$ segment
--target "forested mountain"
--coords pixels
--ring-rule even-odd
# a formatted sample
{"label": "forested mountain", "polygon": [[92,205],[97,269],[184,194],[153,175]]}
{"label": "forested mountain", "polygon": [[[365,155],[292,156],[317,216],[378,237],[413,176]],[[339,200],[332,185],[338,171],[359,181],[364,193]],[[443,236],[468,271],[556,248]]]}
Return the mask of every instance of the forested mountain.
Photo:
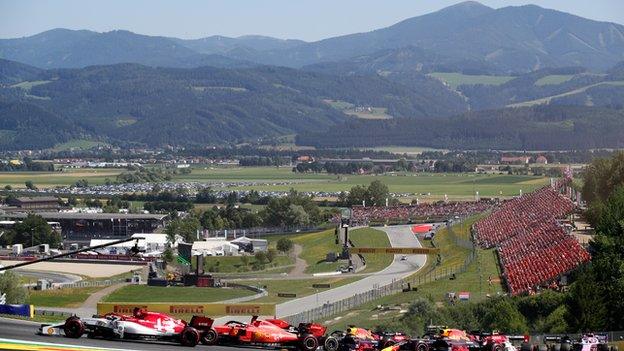
{"label": "forested mountain", "polygon": [[[57,133],[57,139],[41,139],[36,142],[50,146],[57,140],[66,139],[77,134],[104,140],[134,142],[152,145],[176,145],[213,144],[324,129],[351,118],[338,109],[332,107],[326,100],[342,101],[357,106],[371,106],[382,107],[395,117],[414,118],[449,115],[467,110],[462,98],[434,79],[421,79],[406,86],[377,75],[344,77],[277,67],[260,67],[235,70],[205,67],[191,69],[155,68],[132,64],[120,64],[107,66],[93,66],[82,69],[66,69],[42,71],[36,82],[25,82],[0,89],[0,107],[12,106],[12,115],[1,115],[4,134],[14,135],[24,128],[14,122],[22,120],[36,132]],[[2,144],[2,148],[22,148],[29,145],[23,138],[15,137]],[[50,130],[42,128],[46,121],[64,120],[67,124],[54,122],[55,126]]]}
{"label": "forested mountain", "polygon": [[472,1],[468,1],[422,16],[410,18],[389,27],[367,32],[336,37],[309,43],[297,40],[284,40],[259,36],[246,36],[235,38],[216,36],[192,40],[140,35],[125,31],[115,31],[103,33],[57,29],[24,38],[0,40],[0,58],[18,61],[42,68],[74,68],[92,65],[130,62],[153,66],[182,67],[196,67],[206,65],[225,67],[247,66],[251,63],[297,67],[323,63],[312,69],[327,71],[381,71],[443,69],[460,72],[523,73],[547,67],[583,66],[593,71],[602,71],[624,59],[624,25],[595,21],[533,5],[494,9]]}
{"label": "forested mountain", "polygon": [[24,64],[16,62],[0,59],[0,84],[13,84],[18,83],[24,81],[33,81],[37,79],[41,74],[43,70]]}
{"label": "forested mountain", "polygon": [[608,148],[624,148],[624,111],[590,107],[560,106],[538,106],[530,108],[514,108],[488,111],[472,112],[450,118],[408,119],[398,119],[382,121],[350,120],[343,125],[319,132],[305,132],[298,136],[297,141],[298,145],[307,145],[319,147],[369,147],[391,145],[460,149],[544,150]]}
{"label": "forested mountain", "polygon": [[301,66],[322,62],[340,61],[374,53],[384,49],[395,49],[407,47],[418,47],[444,57],[477,62],[484,61],[497,70],[513,72],[526,72],[545,67],[582,66],[595,70],[603,70],[622,60],[624,53],[624,26],[612,23],[594,21],[533,5],[493,9],[475,2],[469,1],[452,6],[433,13],[408,19],[389,27],[369,32],[342,36],[301,45],[291,49],[267,52],[262,59],[264,63]]}
{"label": "forested mountain", "polygon": [[93,65],[104,65],[120,63],[138,63],[151,66],[180,67],[195,67],[209,65],[220,67],[242,67],[255,65],[248,62],[215,54],[209,55],[199,53],[169,38],[140,35],[127,31],[119,30],[101,33],[84,30],[77,31],[64,29],[54,29],[30,37],[14,39],[0,39],[0,58],[16,61],[42,68],[75,68]]}

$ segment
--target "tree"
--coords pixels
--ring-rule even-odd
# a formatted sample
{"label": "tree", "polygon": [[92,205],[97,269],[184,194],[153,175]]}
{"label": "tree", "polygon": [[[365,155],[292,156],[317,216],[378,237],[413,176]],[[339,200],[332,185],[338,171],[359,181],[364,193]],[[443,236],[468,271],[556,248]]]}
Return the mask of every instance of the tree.
{"label": "tree", "polygon": [[266,260],[270,263],[272,263],[277,255],[277,254],[276,250],[272,249],[268,249],[266,253]]}
{"label": "tree", "polygon": [[25,185],[27,189],[31,190],[35,190],[37,189],[33,182],[34,181],[28,180],[26,182],[25,180]]}
{"label": "tree", "polygon": [[242,266],[245,267],[247,267],[249,264],[249,258],[248,256],[243,254],[244,255],[240,256]]}
{"label": "tree", "polygon": [[369,200],[369,196],[367,188],[357,185],[350,189],[349,193],[347,196],[347,203],[349,206],[360,205],[365,204],[370,206],[371,204]]}
{"label": "tree", "polygon": [[291,227],[304,226],[309,224],[310,220],[309,216],[303,207],[304,206],[294,204],[290,204],[287,211],[285,215],[285,224]]}
{"label": "tree", "polygon": [[6,304],[23,304],[27,301],[28,297],[28,290],[24,288],[20,281],[19,277],[13,271],[10,270],[0,273],[0,295],[6,294]]}
{"label": "tree", "polygon": [[289,252],[293,247],[293,241],[287,238],[280,238],[278,241],[276,246],[278,251],[285,253]]}
{"label": "tree", "polygon": [[53,231],[51,227],[43,217],[33,214],[28,214],[26,218],[21,222],[16,224],[13,229],[13,244],[21,243],[26,247],[33,245],[48,244],[52,247],[57,247],[61,242],[61,237],[60,233]]}
{"label": "tree", "polygon": [[168,263],[169,263],[173,262],[174,258],[173,250],[169,247],[167,247],[163,253],[163,260]]}
{"label": "tree", "polygon": [[12,190],[12,186],[10,185],[5,185],[4,189],[9,191]]}
{"label": "tree", "polygon": [[389,196],[389,190],[387,186],[379,180],[374,180],[369,186],[367,190],[368,195],[371,203],[371,205],[379,206],[383,206],[386,200]]}

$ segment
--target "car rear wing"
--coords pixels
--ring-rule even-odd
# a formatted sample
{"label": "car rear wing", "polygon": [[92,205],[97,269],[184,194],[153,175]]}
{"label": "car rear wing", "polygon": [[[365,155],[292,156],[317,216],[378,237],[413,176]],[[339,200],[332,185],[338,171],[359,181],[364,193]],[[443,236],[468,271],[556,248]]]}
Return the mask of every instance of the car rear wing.
{"label": "car rear wing", "polygon": [[194,315],[191,319],[189,325],[194,328],[201,330],[211,329],[214,323],[214,319],[208,317],[196,315]]}

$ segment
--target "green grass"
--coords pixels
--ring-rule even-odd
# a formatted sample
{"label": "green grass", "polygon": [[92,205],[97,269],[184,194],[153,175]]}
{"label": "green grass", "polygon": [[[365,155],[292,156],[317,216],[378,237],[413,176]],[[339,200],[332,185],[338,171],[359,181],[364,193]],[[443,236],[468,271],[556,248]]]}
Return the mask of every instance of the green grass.
{"label": "green grass", "polygon": [[[385,232],[371,228],[360,228],[362,229],[357,229],[350,232],[350,238],[356,247],[391,247],[387,234]],[[364,254],[366,262],[366,267],[361,273],[365,273],[381,271],[392,263],[394,255],[380,254]]]}
{"label": "green grass", "polygon": [[268,296],[253,301],[255,302],[274,303],[282,303],[293,298],[277,297],[278,293],[293,293],[297,295],[297,298],[314,294],[328,289],[316,289],[311,286],[314,284],[330,284],[330,288],[335,288],[361,279],[361,277],[340,277],[334,277],[318,279],[303,279],[289,280],[285,279],[279,280],[260,280],[236,281],[239,283],[265,288],[268,292]]}
{"label": "green grass", "polygon": [[305,272],[310,274],[322,272],[328,272],[335,271],[339,266],[346,264],[340,261],[334,262],[325,262],[327,253],[332,252],[340,253],[342,249],[340,245],[335,243],[334,229],[320,232],[300,235],[290,238],[294,243],[302,246],[303,248],[301,258],[307,262],[308,266]]}
{"label": "green grass", "polygon": [[52,172],[0,172],[0,186],[10,185],[14,188],[25,188],[24,182],[31,179],[38,188],[48,188],[58,186],[71,185],[81,179],[87,179],[90,185],[100,184],[104,184],[107,178],[112,180],[124,170],[119,169],[66,169],[62,171]]}
{"label": "green grass", "polygon": [[260,272],[266,270],[271,270],[272,274],[276,272],[270,269],[278,267],[287,266],[289,267],[284,271],[289,271],[294,263],[293,259],[286,255],[278,255],[273,262],[264,264],[265,268],[264,270],[253,271],[252,267],[255,261],[254,256],[247,256],[248,260],[248,264],[243,266],[243,261],[240,256],[230,256],[208,257],[204,257],[204,267],[207,272],[222,273],[247,272]]}
{"label": "green grass", "polygon": [[190,287],[161,287],[141,285],[128,285],[117,290],[104,298],[102,302],[141,302],[145,303],[156,302],[216,302],[246,296],[253,295],[254,292],[244,289],[216,288]]}
{"label": "green grass", "polygon": [[38,81],[26,81],[15,84],[10,87],[15,88],[20,88],[28,91],[33,87],[40,85],[46,84],[50,82],[52,82],[48,80],[42,80]]}
{"label": "green grass", "polygon": [[[467,268],[465,272],[456,274],[456,279],[442,278],[435,280],[431,278],[425,282],[426,272],[435,266],[436,259],[432,256],[428,259],[427,263],[411,280],[418,290],[387,296],[358,307],[347,313],[343,313],[339,319],[328,318],[320,320],[335,329],[344,328],[350,324],[371,328],[375,326],[392,322],[396,322],[401,315],[397,309],[383,312],[376,309],[377,305],[398,306],[402,309],[406,309],[411,301],[417,298],[426,298],[432,300],[440,307],[446,303],[446,292],[453,292],[468,291],[471,295],[471,301],[477,301],[487,298],[486,294],[494,295],[503,290],[498,278],[499,272],[495,250],[477,250],[477,257]],[[435,268],[437,272],[444,273],[460,266],[470,254],[470,250],[456,245],[454,239],[445,228],[436,234],[436,242],[441,251],[442,259],[441,264]],[[462,225],[456,225],[453,229],[456,237],[465,238],[469,236],[469,226],[481,216],[476,216]],[[494,284],[488,285],[488,279],[491,275]],[[419,275],[422,283],[418,285]]]}
{"label": "green grass", "polygon": [[558,98],[572,95],[584,92],[589,89],[595,87],[604,85],[617,86],[624,86],[624,81],[606,81],[589,85],[582,87],[563,93],[555,95],[533,100],[516,103],[508,105],[506,107],[524,107],[537,105],[544,104],[549,104],[551,100]]}
{"label": "green grass", "polygon": [[101,146],[105,147],[111,145],[105,142],[83,139],[76,139],[64,143],[55,145],[53,149],[55,151],[64,151],[80,149],[81,150],[86,150]]}
{"label": "green grass", "polygon": [[540,78],[533,84],[539,86],[552,85],[556,85],[564,83],[570,80],[575,76],[573,75],[551,75]]}
{"label": "green grass", "polygon": [[78,307],[92,294],[104,288],[105,287],[88,287],[84,288],[77,288],[55,289],[40,291],[31,290],[27,303],[37,306],[50,307]]}
{"label": "green grass", "polygon": [[439,79],[447,83],[454,89],[461,85],[474,85],[478,84],[489,85],[500,85],[505,83],[516,77],[509,76],[502,76],[480,75],[467,75],[459,73],[434,72],[428,75]]}

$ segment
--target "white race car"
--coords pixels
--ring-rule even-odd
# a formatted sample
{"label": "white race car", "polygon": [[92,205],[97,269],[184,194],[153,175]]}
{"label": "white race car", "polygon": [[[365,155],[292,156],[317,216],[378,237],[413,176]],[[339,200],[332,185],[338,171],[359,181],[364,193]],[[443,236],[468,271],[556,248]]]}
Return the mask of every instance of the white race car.
{"label": "white race car", "polygon": [[201,342],[205,344],[210,344],[218,337],[217,333],[212,327],[213,319],[202,316],[193,316],[189,323],[162,313],[149,312],[143,309],[135,308],[132,316],[113,313],[87,318],[70,317],[64,323],[54,324],[42,324],[37,333],[43,335],[63,335],[70,338],[79,338],[85,334],[91,338],[120,339],[140,339],[178,342],[185,346],[194,346]]}

